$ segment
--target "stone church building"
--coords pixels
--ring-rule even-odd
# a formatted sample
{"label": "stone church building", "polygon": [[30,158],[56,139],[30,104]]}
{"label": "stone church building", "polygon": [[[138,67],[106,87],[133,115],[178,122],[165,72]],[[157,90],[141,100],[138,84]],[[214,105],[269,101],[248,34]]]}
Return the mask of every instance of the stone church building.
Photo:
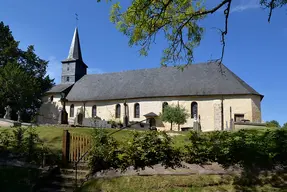
{"label": "stone church building", "polygon": [[[215,62],[189,65],[182,71],[174,67],[165,67],[99,74],[87,74],[87,70],[88,66],[83,61],[78,31],[76,27],[74,34],[69,53],[68,58],[62,62],[62,70],[61,83],[55,86],[47,92],[43,100],[43,104],[40,110],[38,119],[39,123],[48,123],[52,124],[59,123],[59,118],[61,109],[65,109],[67,113],[68,124],[77,124],[77,118],[91,118],[96,117],[106,121],[113,120],[120,122],[127,120],[130,122],[142,121],[149,117],[152,124],[161,130],[170,130],[170,124],[161,121],[160,115],[166,105],[179,105],[185,108],[189,115],[186,123],[180,127],[193,127],[194,121],[199,121],[202,131],[208,131],[230,129],[230,121],[245,121],[261,123],[261,101],[264,96],[260,94],[226,67]],[[175,131],[179,128],[177,126],[173,126]]]}

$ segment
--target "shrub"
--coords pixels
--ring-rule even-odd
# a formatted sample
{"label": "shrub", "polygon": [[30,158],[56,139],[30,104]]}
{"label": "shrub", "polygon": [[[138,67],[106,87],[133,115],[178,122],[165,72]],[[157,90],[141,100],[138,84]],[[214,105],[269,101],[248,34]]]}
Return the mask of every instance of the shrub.
{"label": "shrub", "polygon": [[43,153],[47,150],[42,147],[42,143],[39,138],[38,135],[33,128],[24,129],[24,128],[19,127],[17,128],[12,130],[12,134],[8,129],[0,133],[0,146],[2,146],[2,152],[7,152],[13,154],[13,157],[15,157],[24,161],[40,164],[38,163],[42,163]]}
{"label": "shrub", "polygon": [[181,154],[179,149],[175,149],[172,145],[172,141],[170,137],[166,133],[162,132],[153,132],[147,131],[142,133],[136,132],[133,135],[131,141],[127,143],[125,150],[125,154],[130,160],[130,166],[133,166],[135,170],[142,169],[146,167],[152,167],[152,166],[160,163],[167,168],[169,167],[173,168],[179,166],[181,166],[180,161],[181,163]]}
{"label": "shrub", "polygon": [[287,151],[287,130],[279,129],[269,130],[267,129],[263,131],[251,130],[242,130],[235,132],[227,132],[225,131],[221,132],[217,131],[208,133],[201,133],[191,132],[189,138],[189,142],[186,146],[185,160],[190,163],[204,164],[207,163],[216,162],[226,167],[234,165],[239,165],[244,168],[253,169],[272,169],[277,165],[286,165]]}
{"label": "shrub", "polygon": [[287,163],[287,129],[246,130],[241,130],[236,132],[218,131],[206,133],[190,132],[187,143],[183,148],[175,148],[172,144],[171,138],[165,133],[147,131],[145,132],[135,132],[128,142],[122,143],[116,140],[104,130],[95,129],[94,138],[94,149],[91,155],[90,166],[94,173],[99,171],[113,168],[124,171],[131,166],[136,170],[143,169],[146,167],[152,167],[157,164],[161,164],[167,168],[169,167],[173,168],[181,165],[182,161],[195,164],[206,164],[216,162],[226,168],[230,166],[238,165],[245,170],[245,176],[250,176],[250,178],[259,173],[260,170],[274,170],[277,166],[286,167]]}
{"label": "shrub", "polygon": [[94,129],[94,133],[93,136],[94,140],[93,145],[94,147],[91,154],[89,162],[89,166],[92,173],[93,173],[110,169],[119,169],[124,172],[128,167],[133,166],[135,170],[143,169],[147,166],[148,167],[152,167],[153,165],[161,163],[165,167],[172,167],[180,166],[181,158],[181,154],[179,149],[174,149],[172,145],[171,138],[167,134],[163,133],[146,131],[141,133],[135,131],[130,141],[125,143],[121,143],[114,139],[106,130],[100,129]]}

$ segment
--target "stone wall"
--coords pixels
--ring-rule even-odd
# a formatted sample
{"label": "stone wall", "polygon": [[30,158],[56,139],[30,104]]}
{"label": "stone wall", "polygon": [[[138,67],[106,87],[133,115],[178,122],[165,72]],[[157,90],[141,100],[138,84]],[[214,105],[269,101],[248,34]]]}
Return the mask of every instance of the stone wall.
{"label": "stone wall", "polygon": [[262,128],[266,128],[266,124],[264,123],[251,123],[245,122],[247,123],[240,122],[238,123],[234,123],[235,130],[244,129],[251,129]]}

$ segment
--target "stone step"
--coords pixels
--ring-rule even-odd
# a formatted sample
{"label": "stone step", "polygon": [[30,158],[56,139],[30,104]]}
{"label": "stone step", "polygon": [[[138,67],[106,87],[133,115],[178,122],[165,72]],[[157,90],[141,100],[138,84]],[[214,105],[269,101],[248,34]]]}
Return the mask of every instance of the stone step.
{"label": "stone step", "polygon": [[[54,178],[55,181],[74,181],[76,178],[74,174],[69,175],[63,174],[57,174],[59,175],[55,175]],[[77,175],[78,182],[79,181],[81,181],[85,179],[86,178],[85,175]]]}
{"label": "stone step", "polygon": [[39,189],[38,192],[74,192],[74,189],[70,189],[60,188],[41,188],[43,189]]}
{"label": "stone step", "polygon": [[[72,169],[60,169],[60,173],[62,174],[71,175],[75,175],[76,171],[76,170]],[[87,170],[77,170],[77,173],[78,176],[85,176],[89,174],[89,171]]]}
{"label": "stone step", "polygon": [[61,181],[52,181],[54,182],[50,182],[50,187],[55,188],[62,188],[66,189],[66,188],[70,189],[68,188],[74,189],[75,187],[75,182],[73,181],[63,181],[65,182]]}
{"label": "stone step", "polygon": [[[77,169],[80,170],[89,170],[88,163],[81,162],[77,164]],[[75,169],[75,164],[74,163],[70,163],[68,166],[68,168],[73,169]]]}

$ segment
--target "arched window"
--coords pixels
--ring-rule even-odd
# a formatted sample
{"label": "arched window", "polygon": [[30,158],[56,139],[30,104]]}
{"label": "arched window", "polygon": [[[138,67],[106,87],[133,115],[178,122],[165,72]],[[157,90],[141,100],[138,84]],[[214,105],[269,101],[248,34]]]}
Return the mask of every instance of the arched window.
{"label": "arched window", "polygon": [[139,118],[140,116],[140,107],[139,103],[136,103],[134,106],[134,116],[135,118]]}
{"label": "arched window", "polygon": [[74,117],[74,105],[73,103],[70,107],[70,117]]}
{"label": "arched window", "polygon": [[66,79],[66,80],[68,83],[70,79],[69,78],[68,76]]}
{"label": "arched window", "polygon": [[116,112],[115,116],[116,118],[120,118],[121,112],[121,108],[120,104],[117,104],[116,107]]}
{"label": "arched window", "polygon": [[165,107],[169,105],[167,104],[169,103],[165,102],[162,104],[162,112],[163,112]]}
{"label": "arched window", "polygon": [[192,102],[191,105],[191,118],[195,118],[195,115],[198,119],[198,106],[197,102]]}
{"label": "arched window", "polygon": [[97,106],[95,104],[92,108],[92,117],[96,117],[97,115]]}

